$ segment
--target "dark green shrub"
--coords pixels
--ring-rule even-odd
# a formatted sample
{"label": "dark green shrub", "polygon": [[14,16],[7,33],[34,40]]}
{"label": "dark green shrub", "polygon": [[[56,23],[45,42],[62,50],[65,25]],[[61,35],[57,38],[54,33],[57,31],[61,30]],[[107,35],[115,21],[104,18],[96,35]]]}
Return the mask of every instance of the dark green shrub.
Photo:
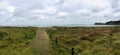
{"label": "dark green shrub", "polygon": [[0,39],[4,38],[6,34],[7,35],[9,35],[5,32],[0,31]]}

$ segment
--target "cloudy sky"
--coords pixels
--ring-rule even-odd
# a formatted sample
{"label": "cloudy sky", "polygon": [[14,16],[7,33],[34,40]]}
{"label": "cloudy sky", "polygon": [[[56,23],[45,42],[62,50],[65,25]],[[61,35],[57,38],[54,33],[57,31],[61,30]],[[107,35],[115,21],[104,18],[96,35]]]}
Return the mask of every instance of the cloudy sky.
{"label": "cloudy sky", "polygon": [[112,20],[120,20],[120,0],[0,0],[0,25],[43,25],[60,24],[94,24],[96,22],[104,22]]}

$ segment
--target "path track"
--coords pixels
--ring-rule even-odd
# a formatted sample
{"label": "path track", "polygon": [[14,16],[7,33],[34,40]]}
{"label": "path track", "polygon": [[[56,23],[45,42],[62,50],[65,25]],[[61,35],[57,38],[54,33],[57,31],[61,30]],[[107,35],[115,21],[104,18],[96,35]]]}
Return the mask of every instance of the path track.
{"label": "path track", "polygon": [[50,48],[49,43],[49,37],[47,33],[44,28],[38,28],[37,30],[36,37],[33,42],[33,47],[36,53],[34,54],[37,55],[50,55],[50,50],[49,46]]}

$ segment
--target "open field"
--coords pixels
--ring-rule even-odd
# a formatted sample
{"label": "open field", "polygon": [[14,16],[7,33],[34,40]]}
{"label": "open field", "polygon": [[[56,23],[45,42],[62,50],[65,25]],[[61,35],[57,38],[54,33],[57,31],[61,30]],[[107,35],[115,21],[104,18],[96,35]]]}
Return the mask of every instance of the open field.
{"label": "open field", "polygon": [[[47,55],[71,55],[72,53],[72,48],[74,48],[74,54],[77,55],[110,55],[120,55],[120,27],[60,27],[44,28],[40,28],[24,27],[25,28],[21,27],[17,28],[18,27],[0,27],[0,55],[40,55],[38,54]],[[49,33],[49,37],[48,35]],[[50,47],[50,51],[49,49]]]}
{"label": "open field", "polygon": [[32,45],[31,47],[32,42],[35,37],[36,33],[36,28],[28,27],[23,27],[25,28],[21,27],[17,28],[19,27],[0,27],[0,55],[33,55],[34,51],[32,49]]}
{"label": "open field", "polygon": [[80,54],[81,55],[120,55],[120,27],[55,27],[47,29],[48,34],[49,32],[51,46],[52,48],[52,55],[71,55],[71,48],[74,48],[75,54],[76,55]]}

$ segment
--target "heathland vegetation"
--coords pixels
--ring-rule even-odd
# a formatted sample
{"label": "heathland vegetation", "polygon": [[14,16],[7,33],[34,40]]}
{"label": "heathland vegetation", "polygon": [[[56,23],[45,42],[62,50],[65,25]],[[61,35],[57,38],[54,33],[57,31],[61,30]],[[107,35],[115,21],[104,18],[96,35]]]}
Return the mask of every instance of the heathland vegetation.
{"label": "heathland vegetation", "polygon": [[[52,55],[70,55],[72,54],[77,55],[81,54],[79,55],[120,55],[120,27],[52,27],[50,28],[43,28],[46,29],[46,30],[49,35],[50,47],[51,47],[50,50],[51,50],[49,54]],[[37,49],[33,48],[32,42],[33,44],[33,38],[35,41],[36,29],[38,28],[26,27],[27,28],[19,27],[20,28],[14,27],[0,27],[0,55],[35,55],[36,53],[37,52],[33,51]],[[40,31],[41,34],[42,32],[41,30],[37,30]],[[35,42],[37,43],[41,43],[41,41],[39,42]],[[41,51],[43,50],[41,49],[37,48]],[[38,45],[38,46],[42,46],[40,45],[42,44]],[[43,36],[42,34],[41,36]],[[44,53],[46,53],[45,51]],[[48,44],[49,46],[49,43]]]}
{"label": "heathland vegetation", "polygon": [[75,55],[77,54],[77,55],[81,54],[79,55],[120,55],[120,28],[118,27],[52,27],[54,28],[47,29],[48,35],[49,33],[51,44],[52,50],[51,54],[52,52],[52,55],[70,55],[74,52],[70,52],[73,50],[72,48],[74,48],[74,50]]}
{"label": "heathland vegetation", "polygon": [[0,27],[0,55],[33,55],[33,50],[31,44],[35,36],[36,32],[36,28],[28,27],[30,28],[25,27],[27,28],[23,27],[25,28],[21,27],[17,28],[18,27]]}

